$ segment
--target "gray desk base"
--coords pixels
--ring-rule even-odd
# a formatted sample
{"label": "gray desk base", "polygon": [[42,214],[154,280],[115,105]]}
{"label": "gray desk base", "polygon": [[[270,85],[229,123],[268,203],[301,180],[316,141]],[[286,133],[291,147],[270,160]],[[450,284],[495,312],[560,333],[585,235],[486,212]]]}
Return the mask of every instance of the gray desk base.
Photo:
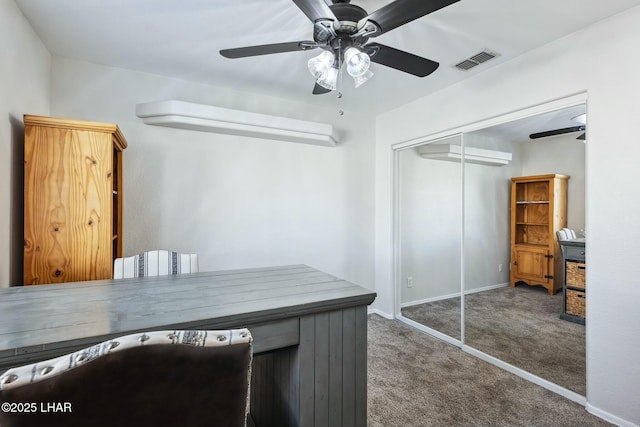
{"label": "gray desk base", "polygon": [[296,345],[255,355],[252,374],[251,393],[251,412],[257,426],[366,426],[366,347],[367,343],[366,328],[366,307],[359,307],[321,313],[299,318],[300,342]]}

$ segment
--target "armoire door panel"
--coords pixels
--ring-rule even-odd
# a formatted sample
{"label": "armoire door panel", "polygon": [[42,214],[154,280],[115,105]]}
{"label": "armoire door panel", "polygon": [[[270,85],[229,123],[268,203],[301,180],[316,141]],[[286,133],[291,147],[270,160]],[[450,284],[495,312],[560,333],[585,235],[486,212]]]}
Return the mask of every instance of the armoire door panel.
{"label": "armoire door panel", "polygon": [[[113,132],[87,129],[89,122],[71,121],[33,116],[25,116],[25,158],[24,189],[25,195],[24,246],[24,285],[106,279],[111,278],[114,255],[114,236],[121,234],[113,227],[121,225],[114,223],[114,205],[121,209],[121,198],[114,204],[114,155]],[[86,126],[78,128],[79,123]]]}

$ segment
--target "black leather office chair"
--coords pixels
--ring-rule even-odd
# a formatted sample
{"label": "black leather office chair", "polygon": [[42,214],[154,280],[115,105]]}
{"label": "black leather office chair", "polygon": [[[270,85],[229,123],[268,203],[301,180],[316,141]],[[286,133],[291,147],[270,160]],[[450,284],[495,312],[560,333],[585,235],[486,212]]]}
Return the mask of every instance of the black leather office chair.
{"label": "black leather office chair", "polygon": [[46,361],[11,369],[0,376],[0,399],[2,403],[0,414],[0,427],[94,426],[156,426],[206,426],[235,427],[245,426],[249,408],[249,390],[252,355],[252,336],[246,328],[222,331],[160,331],[135,334],[107,341],[77,352]]}

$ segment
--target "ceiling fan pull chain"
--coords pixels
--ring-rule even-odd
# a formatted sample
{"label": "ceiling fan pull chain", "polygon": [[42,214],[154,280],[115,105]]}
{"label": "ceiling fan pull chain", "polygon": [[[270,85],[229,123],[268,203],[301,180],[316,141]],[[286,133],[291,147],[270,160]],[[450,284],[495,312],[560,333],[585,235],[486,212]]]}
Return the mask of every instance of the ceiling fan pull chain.
{"label": "ceiling fan pull chain", "polygon": [[342,94],[341,90],[343,86],[342,54],[342,48],[341,44],[342,40],[340,38],[338,41],[338,59],[337,57],[338,65],[338,73],[339,73],[338,77],[337,92],[337,96],[339,99],[342,98]]}
{"label": "ceiling fan pull chain", "polygon": [[[342,58],[342,54],[341,39],[338,42],[338,59],[337,57],[338,65],[338,69],[337,94],[337,99],[341,99],[343,95],[341,91],[343,85],[343,81]],[[344,116],[344,112],[341,108],[338,112],[339,116]]]}

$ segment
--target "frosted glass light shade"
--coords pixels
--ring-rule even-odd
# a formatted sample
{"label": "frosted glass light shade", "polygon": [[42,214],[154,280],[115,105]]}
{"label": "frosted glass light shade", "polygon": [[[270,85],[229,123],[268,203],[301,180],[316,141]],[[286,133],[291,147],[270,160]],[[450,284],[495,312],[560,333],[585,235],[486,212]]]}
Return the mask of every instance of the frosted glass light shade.
{"label": "frosted glass light shade", "polygon": [[318,79],[317,82],[320,86],[330,90],[335,90],[337,86],[338,70],[339,69],[331,67],[327,71],[324,76]]}
{"label": "frosted glass light shade", "polygon": [[368,69],[365,73],[359,76],[353,78],[355,85],[356,89],[357,88],[370,79],[374,74],[374,73],[369,70]]}
{"label": "frosted glass light shade", "polygon": [[322,79],[334,63],[335,57],[333,53],[325,50],[317,56],[309,59],[308,64],[308,68],[311,74],[317,79]]}
{"label": "frosted glass light shade", "polygon": [[344,58],[347,68],[347,73],[353,77],[358,77],[364,75],[368,70],[370,66],[370,57],[366,53],[361,51],[356,48],[350,47],[345,51]]}

